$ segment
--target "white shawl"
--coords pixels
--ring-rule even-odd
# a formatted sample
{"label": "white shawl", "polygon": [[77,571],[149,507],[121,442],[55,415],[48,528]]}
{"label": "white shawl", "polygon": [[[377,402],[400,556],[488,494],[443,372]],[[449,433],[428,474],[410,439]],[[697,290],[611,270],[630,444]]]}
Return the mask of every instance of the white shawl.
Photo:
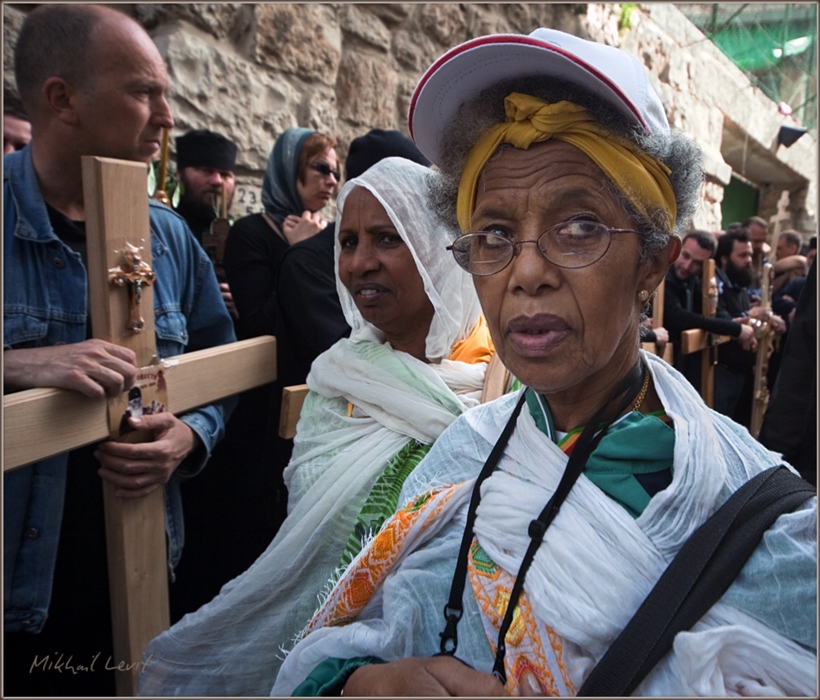
{"label": "white shawl", "polygon": [[[670,487],[655,495],[637,520],[581,475],[544,539],[526,579],[525,590],[535,616],[560,634],[567,671],[576,690],[632,615],[683,542],[742,482],[779,460],[734,423],[706,408],[687,380],[663,362],[646,355],[659,396],[675,427],[674,477]],[[805,647],[816,646],[816,499],[811,499],[801,509],[778,519],[729,591],[692,630],[678,634],[673,649],[638,688],[636,695],[815,695],[816,685],[816,654]],[[460,475],[466,483],[432,529],[407,551],[355,623],[316,630],[296,646],[281,669],[272,694],[289,694],[324,658],[374,655],[389,660],[438,652],[438,634],[443,628],[442,608],[447,598],[473,480],[511,411],[513,398],[507,397],[469,412],[440,437],[432,451],[405,483],[401,503],[442,483],[457,483]],[[521,416],[497,471],[484,483],[475,528],[478,541],[495,563],[515,574],[528,544],[527,523],[540,512],[563,472],[567,457],[539,430],[526,410]],[[459,635],[458,656],[478,669],[490,672],[492,656],[469,585]]]}
{"label": "white shawl", "polygon": [[[225,585],[215,599],[182,620],[151,642],[145,654],[145,671],[140,674],[138,692],[142,695],[263,695],[269,693],[284,651],[309,619],[337,567],[362,505],[389,460],[412,438],[428,445],[462,412],[479,403],[486,364],[471,365],[446,359],[453,345],[468,335],[478,321],[480,309],[469,275],[460,270],[445,248],[454,234],[436,221],[425,203],[425,178],[438,176],[426,168],[401,158],[388,158],[345,185],[339,197],[337,231],[347,196],[355,186],[366,187],[380,200],[413,257],[435,311],[426,343],[429,365],[389,347],[380,331],[362,318],[345,287],[337,284],[342,306],[353,332],[315,360],[308,378],[309,392],[298,423],[292,458],[284,474],[289,490],[288,517],[270,545],[248,571]],[[337,282],[340,247],[336,239]],[[348,417],[348,401],[356,408]]]}

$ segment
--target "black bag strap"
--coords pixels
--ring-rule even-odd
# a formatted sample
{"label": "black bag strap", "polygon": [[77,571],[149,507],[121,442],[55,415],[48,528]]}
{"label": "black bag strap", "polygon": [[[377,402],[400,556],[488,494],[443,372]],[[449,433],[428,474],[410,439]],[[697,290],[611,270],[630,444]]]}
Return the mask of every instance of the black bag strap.
{"label": "black bag strap", "polygon": [[673,639],[679,631],[691,628],[719,599],[735,579],[767,530],[781,514],[794,510],[817,492],[815,488],[785,467],[779,466],[764,471],[744,484],[702,525],[693,533],[667,568],[628,624],[596,666],[579,691],[578,696],[629,696],[672,646]]}

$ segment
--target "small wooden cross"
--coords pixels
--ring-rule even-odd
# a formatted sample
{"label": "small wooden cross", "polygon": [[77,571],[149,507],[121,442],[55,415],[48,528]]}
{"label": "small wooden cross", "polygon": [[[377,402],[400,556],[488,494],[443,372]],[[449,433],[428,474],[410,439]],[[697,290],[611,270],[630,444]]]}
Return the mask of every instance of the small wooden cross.
{"label": "small wooden cross", "polygon": [[775,334],[770,321],[772,312],[771,303],[772,284],[774,268],[771,263],[766,263],[763,267],[762,277],[761,308],[767,313],[767,319],[757,326],[756,331],[758,342],[755,361],[753,399],[750,426],[750,432],[753,437],[757,438],[761,429],[764,415],[768,405],[770,396],[767,381],[769,360],[774,350]]}
{"label": "small wooden cross", "polygon": [[[120,265],[124,251],[141,250],[138,261],[131,259],[131,274],[151,266],[148,200],[145,192],[146,168],[144,164],[87,156],[82,159],[89,269],[88,280],[93,336],[133,349],[140,367],[150,366],[155,354],[152,284],[141,284],[139,302],[145,317],[138,329],[132,327],[134,302],[110,282],[109,272]],[[143,498],[126,500],[114,497],[115,487],[104,480],[103,485],[113,628],[114,654],[122,669],[115,672],[118,695],[133,695],[142,654],[149,641],[169,626],[169,615],[164,500],[162,488]],[[41,388],[4,395],[4,471],[109,437],[109,408],[120,405],[118,400],[95,400],[68,390]],[[175,414],[275,380],[275,338],[265,336],[163,360],[168,390],[168,410]]]}
{"label": "small wooden cross", "polygon": [[224,281],[224,252],[231,225],[227,215],[227,207],[226,184],[224,179],[221,184],[220,207],[220,216],[212,221],[208,230],[202,233],[202,245],[213,261],[217,276],[220,281]]}

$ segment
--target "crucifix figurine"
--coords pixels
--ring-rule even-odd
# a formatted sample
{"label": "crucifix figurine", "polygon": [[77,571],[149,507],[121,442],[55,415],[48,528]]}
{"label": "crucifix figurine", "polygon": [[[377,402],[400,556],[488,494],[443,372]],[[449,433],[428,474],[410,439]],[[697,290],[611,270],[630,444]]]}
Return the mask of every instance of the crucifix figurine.
{"label": "crucifix figurine", "polygon": [[148,263],[143,261],[139,253],[141,249],[126,242],[126,247],[120,267],[110,269],[108,277],[111,284],[121,287],[128,285],[130,316],[125,328],[136,334],[141,332],[145,325],[141,312],[141,305],[143,285],[151,285],[155,279],[155,274]]}

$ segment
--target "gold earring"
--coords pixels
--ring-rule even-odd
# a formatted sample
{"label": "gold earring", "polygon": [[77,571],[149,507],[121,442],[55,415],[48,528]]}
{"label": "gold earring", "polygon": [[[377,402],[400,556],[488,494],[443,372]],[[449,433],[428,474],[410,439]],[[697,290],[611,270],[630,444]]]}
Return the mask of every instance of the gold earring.
{"label": "gold earring", "polygon": [[640,302],[645,303],[646,303],[650,296],[648,291],[646,290],[641,290],[638,296]]}

